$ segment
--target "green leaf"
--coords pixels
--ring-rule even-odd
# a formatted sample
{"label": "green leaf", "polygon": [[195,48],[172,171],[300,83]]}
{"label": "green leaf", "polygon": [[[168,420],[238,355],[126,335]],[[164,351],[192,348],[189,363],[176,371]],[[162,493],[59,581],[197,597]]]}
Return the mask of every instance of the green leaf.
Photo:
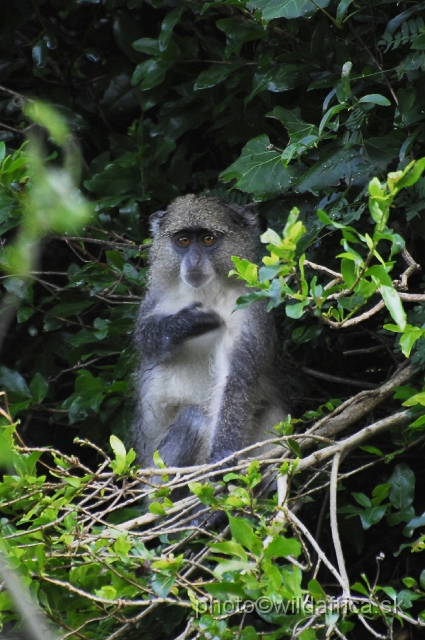
{"label": "green leaf", "polygon": [[254,554],[258,555],[261,551],[262,546],[260,541],[254,533],[253,528],[240,518],[236,518],[230,515],[228,515],[231,533],[236,542],[241,544]]}
{"label": "green leaf", "polygon": [[344,257],[341,261],[341,272],[345,283],[350,287],[355,283],[357,275],[356,274],[355,263],[353,260],[349,260]]}
{"label": "green leaf", "polygon": [[264,200],[282,192],[289,187],[295,171],[291,168],[286,169],[282,164],[279,153],[269,148],[270,144],[269,139],[265,134],[251,140],[242,150],[241,157],[220,174],[220,178],[226,182],[236,179],[235,187],[247,192],[254,193],[257,199]]}
{"label": "green leaf", "polygon": [[232,541],[224,541],[226,542],[215,543],[211,544],[210,549],[214,552],[227,554],[227,555],[239,557],[241,560],[246,561],[248,560],[248,556],[242,546]]}
{"label": "green leaf", "polygon": [[286,109],[280,106],[275,106],[273,110],[267,114],[267,117],[278,119],[286,128],[290,136],[291,142],[298,142],[304,138],[312,135],[316,136],[318,132],[318,129],[316,125],[307,123],[301,118],[301,109],[298,107],[292,110]]}
{"label": "green leaf", "polygon": [[355,0],[340,0],[337,10],[336,15],[336,19],[338,24],[341,25],[342,23],[348,8],[354,1]]}
{"label": "green leaf", "polygon": [[399,190],[413,185],[418,181],[425,169],[425,157],[418,160],[411,162],[405,169],[401,178],[397,180],[396,185]]}
{"label": "green leaf", "polygon": [[278,233],[272,229],[270,228],[260,236],[261,242],[265,244],[269,244],[273,245],[277,247],[281,245],[281,239]]}
{"label": "green leaf", "polygon": [[161,598],[165,598],[174,584],[176,580],[176,576],[173,574],[165,574],[157,573],[154,578],[152,582],[152,587],[155,593]]}
{"label": "green leaf", "polygon": [[95,300],[78,300],[80,301],[69,303],[63,302],[53,306],[49,311],[49,314],[63,318],[65,318],[73,315],[77,315],[81,313],[95,304]]}
{"label": "green leaf", "polygon": [[365,445],[358,448],[372,454],[382,457],[384,456],[383,452],[377,447],[370,445]]}
{"label": "green leaf", "polygon": [[34,315],[35,311],[32,307],[19,307],[18,311],[16,313],[16,317],[19,323],[25,322],[31,318]]}
{"label": "green leaf", "polygon": [[330,0],[317,0],[314,4],[308,0],[250,0],[246,5],[247,9],[254,10],[258,8],[262,14],[262,20],[266,22],[278,18],[282,18],[291,19],[313,14],[317,11],[319,7],[324,8],[328,6]]}
{"label": "green leaf", "polygon": [[371,196],[375,198],[384,198],[385,196],[385,190],[381,185],[380,180],[376,177],[374,177],[368,184],[368,191],[370,195]]}
{"label": "green leaf", "polygon": [[274,93],[289,91],[294,89],[307,80],[311,64],[287,63],[273,66],[269,65],[265,70],[259,70],[254,74],[252,91],[245,100],[245,104],[249,102],[259,93],[266,90],[270,91]]}
{"label": "green leaf", "polygon": [[293,304],[287,304],[285,307],[285,312],[288,317],[295,319],[299,319],[303,314],[306,307],[311,303],[308,299],[301,302]]}
{"label": "green leaf", "polygon": [[0,366],[0,390],[6,391],[10,402],[15,402],[22,398],[31,398],[32,394],[23,377],[20,373],[4,366]]}
{"label": "green leaf", "polygon": [[159,451],[155,451],[153,456],[153,460],[154,464],[160,468],[166,469],[166,465],[162,459],[160,455]]}
{"label": "green leaf", "polygon": [[4,466],[4,467],[12,465],[14,460],[14,448],[13,443],[10,432],[8,433],[6,427],[2,427],[0,431],[0,465]]}
{"label": "green leaf", "polygon": [[361,593],[367,597],[369,597],[369,593],[367,589],[365,588],[363,584],[359,583],[354,583],[351,587],[352,589]]}
{"label": "green leaf", "polygon": [[157,502],[152,502],[154,503],[149,504],[149,510],[152,514],[159,515],[166,515],[166,512],[163,505],[162,504]]}
{"label": "green leaf", "polygon": [[420,50],[424,50],[425,48],[425,34],[423,33],[422,33],[415,38],[411,44],[411,48],[415,50],[415,49]]}
{"label": "green leaf", "polygon": [[301,553],[302,549],[300,544],[297,540],[293,538],[289,539],[282,536],[277,537],[264,549],[264,557],[269,559],[274,558],[280,558],[290,556],[298,557]]}
{"label": "green leaf", "polygon": [[214,575],[220,580],[223,574],[228,572],[233,573],[249,572],[255,570],[256,564],[248,562],[239,561],[233,560],[228,560],[220,563],[214,570]]}
{"label": "green leaf", "polygon": [[263,283],[268,280],[271,280],[278,275],[282,268],[282,265],[279,263],[275,265],[264,266],[259,269],[259,283]]}
{"label": "green leaf", "polygon": [[323,116],[319,125],[318,134],[321,135],[325,127],[328,126],[333,130],[334,126],[330,126],[329,124],[333,117],[342,111],[348,108],[348,104],[340,104],[342,105],[337,105],[329,109]]}
{"label": "green leaf", "polygon": [[47,394],[49,386],[47,381],[45,379],[41,374],[42,373],[37,372],[30,383],[29,387],[32,394],[32,400],[37,403],[41,403]]}
{"label": "green leaf", "polygon": [[370,507],[366,509],[359,514],[362,523],[363,529],[367,530],[368,529],[375,524],[381,521],[387,509],[387,505],[376,506]]}
{"label": "green leaf", "polygon": [[132,192],[137,192],[139,185],[139,177],[133,167],[124,167],[111,162],[101,173],[94,175],[91,179],[84,182],[84,187],[100,196],[119,196],[125,193]]}
{"label": "green leaf", "polygon": [[95,595],[101,598],[112,600],[116,599],[117,595],[117,592],[115,588],[110,585],[105,585],[98,589],[94,589]]}
{"label": "green leaf", "polygon": [[145,53],[152,56],[159,55],[160,51],[159,50],[159,41],[151,38],[142,38],[132,43],[132,47],[137,51]]}
{"label": "green leaf", "polygon": [[132,547],[132,545],[125,535],[120,535],[115,541],[113,545],[114,551],[124,558],[128,556],[128,554]]}
{"label": "green leaf", "polygon": [[[403,584],[408,588],[412,588],[416,587],[418,583],[417,582],[414,578],[408,577],[402,579]],[[420,580],[421,582],[421,578],[420,576]]]}
{"label": "green leaf", "polygon": [[406,314],[403,307],[401,300],[396,290],[392,286],[380,285],[380,292],[389,311],[393,319],[402,331],[406,326]]}
{"label": "green leaf", "polygon": [[303,192],[308,191],[315,193],[319,190],[340,185],[342,180],[349,185],[356,174],[356,180],[366,180],[370,175],[372,168],[370,161],[361,153],[352,148],[342,148],[336,144],[320,154],[320,158],[302,175],[297,184],[297,191]]}
{"label": "green leaf", "polygon": [[112,449],[117,457],[124,457],[125,459],[126,454],[126,450],[124,445],[123,442],[113,435],[111,435],[110,438],[110,444]]}
{"label": "green leaf", "polygon": [[142,90],[147,91],[162,83],[166,75],[166,73],[172,64],[170,61],[167,61],[156,58],[151,58],[137,65],[134,71],[131,82],[133,86],[140,84]]}
{"label": "green leaf", "polygon": [[365,272],[364,276],[372,276],[376,282],[386,286],[390,288],[393,288],[392,282],[391,278],[384,267],[381,265],[374,265],[368,268]]}
{"label": "green leaf", "polygon": [[351,88],[350,73],[353,66],[351,60],[343,64],[341,75],[341,81],[343,90],[345,95],[344,96],[345,99],[350,99],[352,95]]}
{"label": "green leaf", "polygon": [[308,582],[308,590],[310,595],[316,600],[321,600],[325,601],[326,599],[326,594],[319,583],[316,579],[313,579]]}
{"label": "green leaf", "polygon": [[223,65],[213,65],[209,68],[201,72],[195,82],[194,87],[195,91],[213,87],[222,82],[237,69],[243,64],[238,61],[236,62]]}
{"label": "green leaf", "polygon": [[383,96],[379,94],[371,94],[361,97],[358,103],[370,103],[379,105],[384,106],[390,106],[391,104],[390,100]]}
{"label": "green leaf", "polygon": [[[236,305],[235,309],[241,309],[249,307],[253,303],[259,300],[269,297],[269,293],[265,291],[256,291],[251,293],[244,296],[239,297],[236,301]],[[279,288],[280,290],[280,285]],[[279,305],[279,300],[278,303]]]}
{"label": "green leaf", "polygon": [[241,586],[232,582],[228,582],[222,581],[218,583],[208,584],[205,585],[205,590],[215,598],[228,602],[232,600],[232,596],[235,596],[244,600],[246,596],[245,592]]}
{"label": "green leaf", "polygon": [[419,417],[419,418],[409,425],[409,428],[412,429],[420,429],[424,424],[425,426],[425,415],[423,415]]}
{"label": "green leaf", "polygon": [[415,476],[412,470],[404,463],[400,463],[395,468],[388,482],[391,486],[389,497],[390,501],[394,508],[400,510],[404,509],[412,504],[415,496]]}
{"label": "green leaf", "polygon": [[236,256],[232,256],[231,259],[234,263],[236,267],[238,274],[250,284],[257,285],[258,283],[258,266],[245,259],[241,259]]}
{"label": "green leaf", "polygon": [[316,213],[318,218],[322,222],[326,225],[331,225],[332,227],[334,223],[333,221],[324,210],[320,209],[318,209]]}
{"label": "green leaf", "polygon": [[[411,350],[418,339],[422,338],[425,333],[425,330],[421,329],[418,327],[410,327],[405,330],[403,334],[400,338],[400,346],[403,354],[409,358]],[[386,329],[394,325],[384,325],[384,328]],[[394,330],[393,328],[389,330]]]}
{"label": "green leaf", "polygon": [[267,31],[259,24],[251,20],[242,20],[238,18],[226,18],[215,21],[216,27],[225,33],[227,42],[225,49],[226,58],[228,58],[234,53],[239,55],[242,45],[249,41],[267,38]]}
{"label": "green leaf", "polygon": [[180,22],[181,17],[186,8],[185,4],[180,6],[176,7],[167,13],[162,23],[158,42],[160,51],[165,51],[167,48],[171,38],[174,27]]}
{"label": "green leaf", "polygon": [[414,406],[418,404],[425,406],[425,392],[421,392],[409,397],[404,403],[403,401],[403,406]]}
{"label": "green leaf", "polygon": [[365,507],[370,507],[372,503],[371,502],[369,498],[364,494],[363,493],[353,492],[352,494],[356,501],[361,505]]}

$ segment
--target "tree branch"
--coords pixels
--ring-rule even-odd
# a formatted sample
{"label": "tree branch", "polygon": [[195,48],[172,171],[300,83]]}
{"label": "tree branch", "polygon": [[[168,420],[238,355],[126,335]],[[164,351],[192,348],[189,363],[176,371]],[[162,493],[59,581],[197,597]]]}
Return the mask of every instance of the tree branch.
{"label": "tree branch", "polygon": [[341,544],[339,535],[337,517],[337,492],[339,463],[341,458],[341,451],[338,451],[335,455],[333,459],[330,484],[330,520],[332,537],[339,570],[343,583],[343,597],[350,598],[350,587]]}

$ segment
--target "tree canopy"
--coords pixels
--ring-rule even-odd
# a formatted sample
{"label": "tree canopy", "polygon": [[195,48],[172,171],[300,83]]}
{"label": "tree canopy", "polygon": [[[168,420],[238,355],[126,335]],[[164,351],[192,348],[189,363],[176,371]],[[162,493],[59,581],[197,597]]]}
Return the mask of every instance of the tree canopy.
{"label": "tree canopy", "polygon": [[[423,283],[425,186],[425,4],[382,0],[23,0],[15,4],[0,0],[2,63],[0,67],[0,267],[2,272],[0,392],[1,398],[0,569],[7,589],[0,591],[0,623],[11,640],[27,625],[31,637],[115,639],[120,638],[224,638],[234,639],[406,637],[421,637],[424,614],[425,573],[419,560],[424,547],[423,465],[425,322]],[[132,412],[134,352],[131,336],[148,269],[149,216],[180,194],[207,193],[242,205],[257,203],[262,227],[263,259],[260,266],[236,258],[233,276],[243,278],[251,289],[239,307],[265,297],[277,315],[293,415],[270,436],[276,447],[257,461],[236,461],[225,476],[218,467],[162,471],[164,482],[147,511],[140,498],[151,492],[155,469],[139,474],[127,438]],[[207,508],[225,510],[230,527],[218,535],[204,529],[190,535],[190,509],[200,499]],[[173,487],[189,484],[192,497],[173,502]],[[270,495],[257,494],[265,479],[278,487]],[[27,611],[16,603],[28,597]]]}

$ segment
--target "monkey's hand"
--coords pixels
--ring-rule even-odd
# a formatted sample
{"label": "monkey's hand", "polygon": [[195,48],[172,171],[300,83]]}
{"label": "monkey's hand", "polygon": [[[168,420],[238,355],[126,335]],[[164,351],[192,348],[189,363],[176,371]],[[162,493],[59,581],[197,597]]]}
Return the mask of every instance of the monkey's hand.
{"label": "monkey's hand", "polygon": [[223,324],[223,320],[215,311],[202,309],[201,303],[193,303],[184,307],[176,313],[171,315],[149,315],[140,322],[136,332],[136,338],[145,356],[160,362],[170,357],[187,339],[196,337],[217,329]]}
{"label": "monkey's hand", "polygon": [[180,340],[184,340],[188,338],[199,336],[219,328],[223,325],[223,320],[218,313],[212,310],[204,310],[201,303],[195,302],[183,308],[173,316],[172,322],[172,326],[176,331],[176,337],[179,336]]}

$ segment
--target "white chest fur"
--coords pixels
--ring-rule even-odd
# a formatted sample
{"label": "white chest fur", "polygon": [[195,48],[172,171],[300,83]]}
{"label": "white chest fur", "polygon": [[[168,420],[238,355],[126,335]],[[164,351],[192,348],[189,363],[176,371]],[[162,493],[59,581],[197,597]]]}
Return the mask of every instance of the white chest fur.
{"label": "white chest fur", "polygon": [[206,415],[215,415],[229,372],[232,347],[237,340],[245,322],[241,315],[247,315],[245,310],[233,312],[237,298],[243,293],[240,286],[230,287],[208,286],[208,292],[192,288],[183,283],[163,297],[163,301],[155,310],[156,314],[173,315],[188,305],[199,302],[204,310],[216,310],[224,324],[219,328],[196,337],[187,339],[170,359],[155,366],[149,373],[149,406],[145,406],[145,420],[150,413],[150,430],[156,441],[156,434],[160,439],[160,432],[172,424],[180,411],[187,407],[195,405],[201,407]]}

